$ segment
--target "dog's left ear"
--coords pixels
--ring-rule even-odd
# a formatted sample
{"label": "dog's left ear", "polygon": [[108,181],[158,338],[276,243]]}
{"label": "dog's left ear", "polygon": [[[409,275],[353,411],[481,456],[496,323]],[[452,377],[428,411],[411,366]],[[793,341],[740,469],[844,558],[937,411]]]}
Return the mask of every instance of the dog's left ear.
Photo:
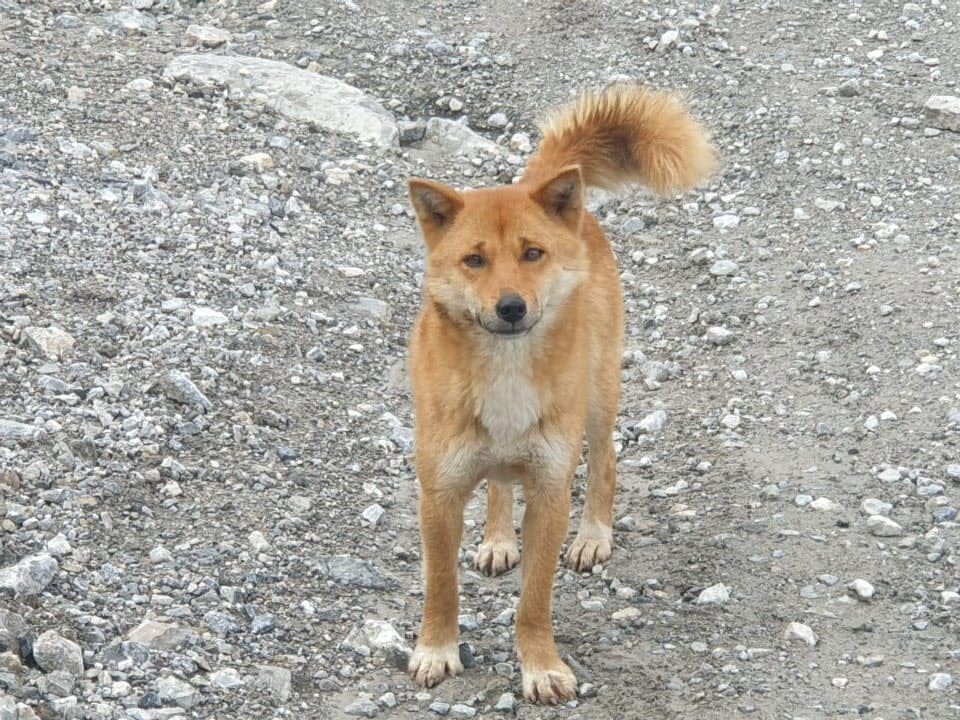
{"label": "dog's left ear", "polygon": [[464,205],[462,194],[450,187],[427,179],[414,178],[409,181],[409,189],[411,201],[416,213],[428,248],[432,249],[439,240],[443,233],[451,224]]}
{"label": "dog's left ear", "polygon": [[530,196],[550,215],[560,220],[575,230],[579,229],[584,203],[584,190],[581,170],[579,165],[573,165],[563,169],[555,176],[538,187]]}

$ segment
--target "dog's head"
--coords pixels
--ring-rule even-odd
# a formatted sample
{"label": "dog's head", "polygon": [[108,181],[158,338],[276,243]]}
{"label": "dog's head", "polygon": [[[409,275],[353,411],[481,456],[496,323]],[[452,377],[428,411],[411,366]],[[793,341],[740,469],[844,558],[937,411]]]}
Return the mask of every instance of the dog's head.
{"label": "dog's head", "polygon": [[429,180],[411,179],[410,194],[428,250],[425,286],[429,301],[435,302],[446,315],[461,326],[473,326],[499,338],[523,337],[539,327],[546,327],[577,285],[587,277],[588,253],[580,235],[583,218],[583,183],[579,167],[571,166],[539,186],[521,184],[464,192]]}

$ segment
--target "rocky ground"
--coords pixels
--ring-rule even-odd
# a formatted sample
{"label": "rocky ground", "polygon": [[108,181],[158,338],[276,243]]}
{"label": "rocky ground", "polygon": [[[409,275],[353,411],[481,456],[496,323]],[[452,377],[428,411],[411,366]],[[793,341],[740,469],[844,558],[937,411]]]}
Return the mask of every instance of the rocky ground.
{"label": "rocky ground", "polygon": [[[958,110],[959,2],[766,2],[492,1],[0,0],[0,718],[423,718],[865,718],[889,720],[960,717],[960,532],[955,518],[960,497],[960,116]],[[628,308],[614,558],[600,573],[557,572],[554,612],[560,645],[580,678],[582,698],[558,708],[541,708],[522,701],[511,623],[519,589],[517,572],[490,581],[470,569],[482,527],[483,497],[472,505],[461,557],[464,676],[424,693],[400,669],[417,631],[421,598],[409,395],[404,376],[405,340],[418,304],[423,255],[405,193],[406,177],[423,175],[465,187],[511,181],[537,140],[534,119],[581,87],[627,78],[681,90],[716,137],[724,169],[706,188],[661,200],[640,191],[594,203],[619,257]]]}

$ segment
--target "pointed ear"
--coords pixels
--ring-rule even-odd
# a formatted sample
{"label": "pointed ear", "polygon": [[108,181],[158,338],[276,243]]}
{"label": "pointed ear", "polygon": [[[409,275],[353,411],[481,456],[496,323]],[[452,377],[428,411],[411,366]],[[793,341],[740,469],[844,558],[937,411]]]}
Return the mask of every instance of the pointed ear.
{"label": "pointed ear", "polygon": [[575,165],[564,168],[555,176],[541,185],[530,195],[536,202],[541,205],[548,215],[556,217],[567,224],[574,228],[578,228],[584,204],[584,191],[582,175],[579,165]]}
{"label": "pointed ear", "polygon": [[448,228],[464,205],[463,198],[460,193],[448,186],[433,181],[417,178],[409,180],[409,189],[411,201],[417,215],[428,248],[432,248],[439,239],[442,233]]}

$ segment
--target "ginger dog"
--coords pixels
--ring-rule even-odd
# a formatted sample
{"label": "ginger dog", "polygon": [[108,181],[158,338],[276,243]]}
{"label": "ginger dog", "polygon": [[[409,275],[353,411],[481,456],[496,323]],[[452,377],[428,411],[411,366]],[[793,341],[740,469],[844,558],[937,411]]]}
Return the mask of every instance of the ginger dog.
{"label": "ginger dog", "polygon": [[420,483],[419,510],[426,578],[422,630],[408,669],[419,683],[428,687],[463,671],[458,650],[458,558],[465,503],[482,478],[487,480],[488,495],[485,534],[475,561],[479,570],[495,576],[518,564],[520,556],[512,520],[513,483],[521,484],[526,504],[522,522],[523,560],[516,638],[525,698],[552,704],[574,698],[578,682],[557,651],[551,624],[551,596],[558,555],[568,530],[571,484],[585,434],[588,444],[588,487],[580,528],[565,558],[570,567],[582,572],[610,558],[616,458],[612,438],[619,401],[623,326],[622,296],[614,254],[595,217],[583,208],[585,187],[611,188],[638,181],[661,193],[684,190],[710,175],[717,158],[704,130],[674,96],[633,86],[613,86],[555,112],[541,126],[544,138],[519,184],[463,192],[429,180],[411,179],[410,194],[428,251],[423,308],[411,337],[411,366],[416,415],[416,466]]}

